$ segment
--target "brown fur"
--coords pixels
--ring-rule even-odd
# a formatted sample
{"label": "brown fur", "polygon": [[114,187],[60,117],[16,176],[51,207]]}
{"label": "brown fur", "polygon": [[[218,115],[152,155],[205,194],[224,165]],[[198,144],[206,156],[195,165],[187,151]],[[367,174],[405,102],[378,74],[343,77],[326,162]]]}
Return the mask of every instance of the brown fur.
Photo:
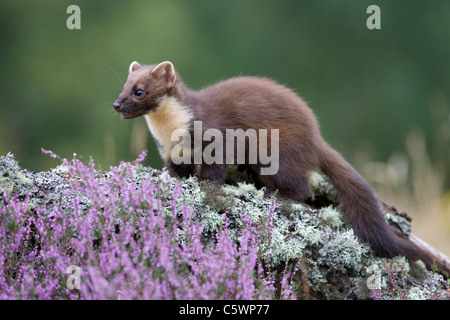
{"label": "brown fur", "polygon": [[[161,108],[160,103],[164,97],[174,97],[179,104],[180,112],[189,111],[188,124],[191,133],[193,121],[202,120],[204,130],[211,128],[218,129],[224,133],[226,129],[279,129],[279,171],[273,175],[259,175],[261,163],[245,165],[268,190],[278,190],[279,194],[301,202],[305,200],[308,194],[308,179],[310,171],[319,169],[328,177],[338,192],[340,200],[340,209],[345,213],[359,238],[368,242],[379,255],[391,258],[397,255],[405,255],[414,259],[421,258],[426,264],[431,265],[431,258],[408,240],[398,237],[385,220],[373,191],[364,179],[342,157],[322,139],[317,121],[312,111],[300,97],[291,90],[268,79],[252,77],[239,77],[223,81],[199,91],[191,91],[183,83],[175,72],[170,62],[165,62],[158,65],[144,66],[137,64],[131,64],[129,78],[113,107],[126,118],[133,118],[145,114],[150,117]],[[223,183],[226,172],[226,164],[202,164],[198,173],[199,178]],[[174,165],[168,156],[164,158],[170,174],[185,177],[196,173],[194,164]],[[136,89],[142,89],[145,93],[141,98],[133,95]],[[205,147],[210,142],[203,142]]]}

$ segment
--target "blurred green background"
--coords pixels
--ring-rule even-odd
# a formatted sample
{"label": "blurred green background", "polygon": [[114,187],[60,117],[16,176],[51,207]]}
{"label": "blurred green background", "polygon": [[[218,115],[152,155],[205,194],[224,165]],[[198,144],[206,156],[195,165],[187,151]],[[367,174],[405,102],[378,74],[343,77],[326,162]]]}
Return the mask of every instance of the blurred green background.
{"label": "blurred green background", "polygon": [[[48,170],[59,162],[41,153],[41,146],[63,157],[71,158],[74,152],[87,161],[91,155],[100,168],[105,169],[122,161],[131,161],[146,147],[150,152],[144,164],[159,168],[163,165],[143,119],[124,120],[111,108],[126,79],[129,63],[135,60],[148,65],[170,59],[186,83],[194,90],[235,75],[256,75],[269,77],[292,88],[307,101],[318,117],[324,138],[348,159],[376,189],[378,194],[412,215],[419,211],[425,221],[444,226],[443,246],[450,242],[450,1],[374,1],[336,0],[292,1],[234,0],[84,1],[0,0],[0,154],[14,153],[21,166],[33,171]],[[381,9],[381,30],[370,30],[366,27],[367,7],[376,3]],[[81,10],[81,30],[70,30],[66,28],[67,6],[77,4]],[[428,213],[431,205],[440,215],[439,222]]]}

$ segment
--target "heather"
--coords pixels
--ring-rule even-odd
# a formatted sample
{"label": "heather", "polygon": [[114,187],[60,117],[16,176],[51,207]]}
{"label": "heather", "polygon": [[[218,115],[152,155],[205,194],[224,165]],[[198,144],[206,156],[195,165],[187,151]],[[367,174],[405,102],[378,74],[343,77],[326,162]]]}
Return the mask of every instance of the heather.
{"label": "heather", "polygon": [[[179,180],[168,176],[167,172],[143,166],[145,151],[135,162],[123,162],[104,171],[97,169],[93,159],[85,163],[75,155],[71,160],[61,159],[51,152],[43,150],[61,164],[46,172],[30,172],[19,167],[12,154],[0,158],[0,299],[308,299],[350,299],[445,298],[445,282],[440,275],[402,260],[395,268],[385,260],[375,257],[368,246],[359,242],[340,212],[335,210],[333,190],[318,174],[311,177],[311,206],[264,196],[263,191],[247,183],[228,184],[221,187],[193,178]],[[380,279],[378,287],[372,289],[368,284],[375,274]],[[378,273],[366,271],[375,266]],[[332,199],[320,207],[325,198]],[[398,293],[391,292],[394,285]]]}
{"label": "heather", "polygon": [[[70,161],[63,159],[57,174],[68,178],[68,183],[58,199],[44,199],[38,203],[32,201],[28,195],[15,193],[14,187],[6,186],[1,200],[0,211],[1,236],[0,243],[0,297],[4,299],[250,299],[272,298],[274,294],[274,279],[258,256],[263,254],[261,245],[269,240],[267,232],[259,232],[244,212],[234,223],[244,224],[239,233],[231,232],[225,212],[217,220],[220,224],[214,235],[207,231],[193,210],[182,200],[186,197],[180,183],[166,176],[153,176],[150,168],[146,179],[135,179],[135,172],[145,154],[133,163],[123,163],[106,173],[98,172],[92,160],[86,165],[76,158]],[[69,283],[73,276],[74,265],[80,274],[79,288],[73,288],[76,283]],[[290,297],[288,279],[284,279],[283,296]],[[267,208],[267,218],[274,209],[274,204]]]}

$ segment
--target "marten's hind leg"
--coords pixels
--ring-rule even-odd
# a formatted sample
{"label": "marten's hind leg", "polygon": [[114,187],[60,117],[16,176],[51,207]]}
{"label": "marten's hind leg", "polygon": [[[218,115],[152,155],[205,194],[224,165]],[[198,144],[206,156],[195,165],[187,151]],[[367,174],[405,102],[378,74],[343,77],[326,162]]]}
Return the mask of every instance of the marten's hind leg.
{"label": "marten's hind leg", "polygon": [[198,176],[199,179],[204,180],[206,179],[215,182],[220,185],[224,182],[226,175],[226,170],[227,168],[225,164],[212,164],[210,165],[206,164],[202,164]]}
{"label": "marten's hind leg", "polygon": [[293,172],[288,173],[280,170],[276,175],[259,175],[259,179],[266,187],[266,194],[278,190],[277,195],[282,197],[289,198],[301,202],[305,201],[309,194],[309,180],[307,175]]}

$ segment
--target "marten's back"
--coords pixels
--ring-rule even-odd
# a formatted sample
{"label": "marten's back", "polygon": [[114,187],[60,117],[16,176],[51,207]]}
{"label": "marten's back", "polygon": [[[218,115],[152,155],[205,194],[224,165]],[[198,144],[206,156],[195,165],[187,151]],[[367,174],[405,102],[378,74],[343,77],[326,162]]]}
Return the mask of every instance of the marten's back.
{"label": "marten's back", "polygon": [[290,89],[266,78],[252,77],[235,77],[212,85],[198,92],[201,102],[195,109],[199,119],[207,120],[207,127],[223,129],[235,129],[240,128],[244,130],[249,128],[258,129],[280,129],[280,137],[290,133],[300,138],[300,135],[318,133],[317,121],[313,113],[302,99]]}

